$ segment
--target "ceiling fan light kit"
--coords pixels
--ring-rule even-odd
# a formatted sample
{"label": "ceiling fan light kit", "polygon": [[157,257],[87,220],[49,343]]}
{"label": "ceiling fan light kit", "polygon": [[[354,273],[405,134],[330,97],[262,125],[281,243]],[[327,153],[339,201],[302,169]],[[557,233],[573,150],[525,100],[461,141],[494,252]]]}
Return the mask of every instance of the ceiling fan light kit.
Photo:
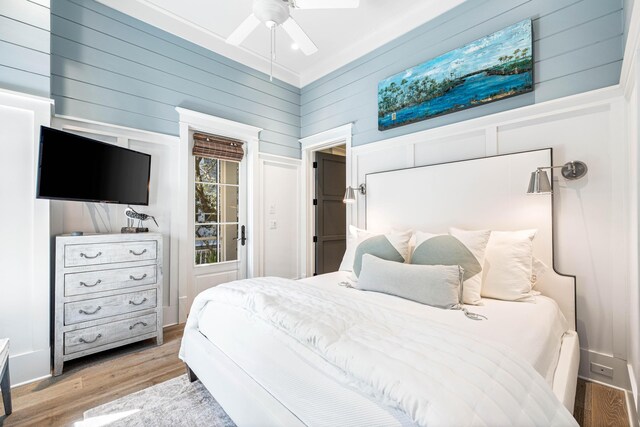
{"label": "ceiling fan light kit", "polygon": [[253,13],[242,22],[231,34],[226,40],[227,43],[238,46],[262,23],[271,31],[271,67],[270,80],[273,80],[273,62],[275,58],[275,29],[280,25],[293,41],[305,55],[311,55],[318,51],[317,47],[298,24],[290,15],[291,9],[321,9],[344,8],[357,8],[360,0],[253,0]]}
{"label": "ceiling fan light kit", "polygon": [[260,21],[265,23],[270,29],[270,26],[283,24],[290,16],[289,7],[289,3],[281,0],[261,0],[253,2],[253,13]]}

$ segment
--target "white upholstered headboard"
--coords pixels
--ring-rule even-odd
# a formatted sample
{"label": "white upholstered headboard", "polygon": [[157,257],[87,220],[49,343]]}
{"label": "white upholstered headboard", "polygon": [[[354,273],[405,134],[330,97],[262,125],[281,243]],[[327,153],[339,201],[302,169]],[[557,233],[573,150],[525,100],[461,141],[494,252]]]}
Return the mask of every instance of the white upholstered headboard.
{"label": "white upholstered headboard", "polygon": [[445,234],[450,226],[466,229],[482,229],[505,230],[538,229],[534,242],[534,255],[550,267],[542,277],[538,277],[536,289],[555,300],[574,330],[576,326],[575,298],[575,277],[557,274],[553,268],[553,203],[551,195],[527,195],[526,191],[530,174],[538,167],[552,165],[552,149],[540,150],[389,171],[366,174],[366,227],[372,230],[383,230],[391,228],[418,230]]}

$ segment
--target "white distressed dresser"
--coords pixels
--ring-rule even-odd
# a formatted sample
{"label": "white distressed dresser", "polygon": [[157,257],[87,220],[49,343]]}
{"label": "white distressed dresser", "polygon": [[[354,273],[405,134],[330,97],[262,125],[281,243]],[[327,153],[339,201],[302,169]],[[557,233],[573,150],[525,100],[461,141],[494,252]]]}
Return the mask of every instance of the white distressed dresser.
{"label": "white distressed dresser", "polygon": [[56,236],[56,262],[55,283],[53,295],[54,376],[61,375],[65,361],[138,341],[155,337],[158,345],[163,342],[162,319],[162,235],[158,233],[139,233],[135,234],[101,234],[81,236]]}

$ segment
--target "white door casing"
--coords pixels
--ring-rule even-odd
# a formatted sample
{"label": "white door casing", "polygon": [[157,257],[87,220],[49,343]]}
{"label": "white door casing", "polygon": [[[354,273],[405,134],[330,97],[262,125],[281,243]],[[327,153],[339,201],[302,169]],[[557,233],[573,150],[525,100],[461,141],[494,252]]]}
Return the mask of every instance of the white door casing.
{"label": "white door casing", "polygon": [[[345,186],[357,186],[357,176],[352,175],[354,170],[351,165],[352,135],[353,122],[342,126],[300,139],[302,155],[301,180],[302,184],[302,194],[300,200],[302,217],[300,227],[300,234],[301,238],[300,247],[302,248],[300,264],[302,268],[301,277],[308,277],[314,274],[315,250],[312,240],[315,230],[315,213],[311,201],[315,192],[315,178],[312,166],[315,152],[321,150],[344,144],[346,149],[346,181]],[[347,208],[346,225],[352,224],[357,216],[357,204],[349,204]]]}
{"label": "white door casing", "polygon": [[[194,297],[201,291],[218,284],[246,277],[252,277],[256,274],[254,259],[258,251],[257,229],[258,225],[254,207],[258,205],[257,195],[258,181],[258,148],[260,128],[177,107],[180,120],[179,177],[179,205],[177,215],[179,219],[179,230],[174,230],[179,236],[180,243],[179,260],[179,322],[185,322]],[[246,246],[240,246],[238,260],[203,266],[195,266],[195,248],[194,243],[195,227],[194,220],[195,214],[194,197],[195,161],[192,155],[193,140],[192,136],[194,132],[202,132],[220,135],[244,141],[245,156],[240,165],[239,219],[240,226],[245,225],[247,238]]]}

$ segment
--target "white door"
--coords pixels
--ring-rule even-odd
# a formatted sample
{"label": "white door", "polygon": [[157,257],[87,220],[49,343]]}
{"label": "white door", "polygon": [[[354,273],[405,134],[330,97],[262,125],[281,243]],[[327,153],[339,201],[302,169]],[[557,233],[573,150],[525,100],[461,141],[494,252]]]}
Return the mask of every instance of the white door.
{"label": "white door", "polygon": [[[179,202],[175,207],[177,214],[173,233],[179,237],[179,249],[177,255],[179,259],[178,283],[179,295],[179,322],[185,322],[192,303],[197,294],[216,285],[256,274],[252,259],[258,244],[255,231],[256,216],[250,208],[258,203],[255,191],[257,187],[256,177],[260,128],[182,108],[176,107],[180,117],[180,146],[177,161],[179,172]],[[196,159],[193,155],[194,131],[231,138],[244,142],[243,147],[244,155],[241,161],[234,164],[217,162],[215,166],[210,162],[204,164],[211,171],[198,169],[199,181],[196,183]],[[196,202],[196,188],[200,193],[200,200]],[[241,240],[244,225],[246,241]]]}
{"label": "white door", "polygon": [[249,231],[246,227],[247,211],[247,163],[246,158],[239,162],[210,158],[191,156],[190,165],[191,184],[189,227],[191,261],[193,266],[191,278],[192,282],[190,300],[204,290],[219,284],[246,277],[247,261],[247,237]]}

